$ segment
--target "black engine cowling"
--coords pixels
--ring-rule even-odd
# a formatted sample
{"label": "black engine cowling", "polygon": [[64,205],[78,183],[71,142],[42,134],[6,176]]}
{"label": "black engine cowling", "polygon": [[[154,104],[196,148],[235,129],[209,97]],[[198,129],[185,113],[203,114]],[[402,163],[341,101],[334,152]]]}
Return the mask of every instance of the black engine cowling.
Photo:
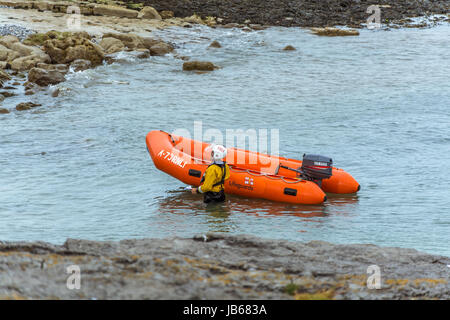
{"label": "black engine cowling", "polygon": [[321,180],[330,178],[332,175],[332,159],[324,156],[312,154],[303,154],[303,160],[301,170],[305,179],[321,182]]}

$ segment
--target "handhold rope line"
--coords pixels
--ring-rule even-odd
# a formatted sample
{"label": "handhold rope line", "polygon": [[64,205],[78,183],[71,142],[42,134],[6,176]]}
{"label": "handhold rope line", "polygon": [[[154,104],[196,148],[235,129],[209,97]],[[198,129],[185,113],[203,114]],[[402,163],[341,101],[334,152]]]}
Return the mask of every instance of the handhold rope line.
{"label": "handhold rope line", "polygon": [[[269,174],[261,172],[256,172],[252,170],[248,169],[244,169],[231,165],[229,165],[230,169],[230,171],[239,172],[246,172],[251,175],[256,176],[263,176],[269,179],[276,180],[280,180],[280,179],[286,183],[291,184],[299,183],[303,181],[304,181],[304,179],[296,178],[299,180],[293,181],[287,181],[284,177],[271,174]],[[205,160],[190,156],[191,159],[195,162],[199,162],[203,165],[208,165],[207,161]],[[167,133],[171,140],[173,144],[175,144],[175,140],[173,138],[171,134]],[[178,151],[183,153],[187,155],[187,154],[181,151]],[[163,132],[165,131],[159,130]]]}
{"label": "handhold rope line", "polygon": [[[245,172],[251,175],[256,176],[263,176],[269,179],[276,180],[280,180],[280,179],[286,183],[291,184],[299,183],[305,181],[304,179],[297,178],[295,178],[299,180],[293,181],[288,181],[284,178],[286,177],[278,176],[261,172],[259,172],[259,173],[249,169],[245,169],[241,168],[231,165],[229,165],[230,169],[230,171],[239,172]],[[209,165],[206,160],[199,159],[191,156],[191,158],[195,161],[201,162],[202,165]],[[290,179],[295,179],[293,178],[287,178]]]}
{"label": "handhold rope line", "polygon": [[[171,140],[173,145],[175,146],[176,144],[176,142],[173,137],[172,134],[169,133],[164,131],[165,130],[158,130],[161,132],[165,133],[169,136]],[[286,158],[288,157],[277,156],[279,160],[283,160],[288,161],[291,159]],[[233,150],[236,152],[240,151],[234,147],[231,147],[227,149],[229,149]],[[191,155],[191,158],[202,162],[206,162],[205,160],[201,160],[193,157]],[[257,153],[257,157],[258,156],[261,154]],[[265,174],[261,173],[263,174],[261,175],[267,175]],[[182,152],[181,149],[180,152]],[[244,168],[243,170],[245,170]],[[248,168],[247,170],[249,170]],[[210,144],[211,146],[211,143]]]}
{"label": "handhold rope line", "polygon": [[271,174],[263,173],[256,173],[252,170],[248,169],[240,169],[242,168],[235,169],[234,167],[230,166],[230,170],[234,171],[235,172],[246,172],[251,175],[256,176],[263,176],[270,179],[277,180],[281,180],[289,184],[293,184],[303,182],[301,181],[306,181],[303,179],[299,179],[295,181],[287,181],[284,177],[280,176],[275,176]]}

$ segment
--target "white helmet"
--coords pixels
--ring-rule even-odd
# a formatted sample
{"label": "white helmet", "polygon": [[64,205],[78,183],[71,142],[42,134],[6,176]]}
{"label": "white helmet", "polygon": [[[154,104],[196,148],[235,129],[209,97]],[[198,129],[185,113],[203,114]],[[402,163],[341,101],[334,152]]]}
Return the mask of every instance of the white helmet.
{"label": "white helmet", "polygon": [[217,161],[221,160],[226,157],[227,153],[227,149],[224,146],[220,145],[212,145],[211,148],[211,156],[212,160]]}

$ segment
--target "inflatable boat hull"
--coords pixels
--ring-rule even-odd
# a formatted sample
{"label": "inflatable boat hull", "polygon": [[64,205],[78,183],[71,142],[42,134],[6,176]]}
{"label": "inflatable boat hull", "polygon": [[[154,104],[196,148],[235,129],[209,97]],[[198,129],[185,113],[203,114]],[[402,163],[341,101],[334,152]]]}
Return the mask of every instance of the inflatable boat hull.
{"label": "inflatable boat hull", "polygon": [[[228,162],[230,166],[230,177],[225,184],[225,192],[229,194],[233,194],[245,197],[260,198],[274,201],[298,204],[319,204],[326,200],[326,195],[318,185],[313,182],[299,179],[294,177],[282,176],[259,171],[252,168],[240,167],[232,163]],[[176,178],[186,184],[197,187],[200,185],[200,181],[210,161],[202,157],[204,150],[209,144],[204,143],[177,136],[174,136],[162,131],[151,131],[146,138],[147,148],[156,167],[160,170]],[[238,149],[232,149],[232,153]]]}

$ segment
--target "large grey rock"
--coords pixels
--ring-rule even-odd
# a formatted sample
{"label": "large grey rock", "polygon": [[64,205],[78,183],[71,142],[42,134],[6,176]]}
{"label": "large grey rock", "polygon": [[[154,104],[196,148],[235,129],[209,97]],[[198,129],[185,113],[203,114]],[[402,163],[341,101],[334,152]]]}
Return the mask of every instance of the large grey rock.
{"label": "large grey rock", "polygon": [[153,19],[160,20],[162,19],[160,15],[157,10],[152,7],[148,6],[146,6],[139,12],[138,17],[138,18],[145,19]]}
{"label": "large grey rock", "polygon": [[110,54],[122,51],[126,48],[122,41],[116,38],[112,37],[103,37],[100,43],[99,44],[103,49],[106,54]]}
{"label": "large grey rock", "polygon": [[116,6],[106,5],[95,5],[93,8],[93,15],[111,16],[123,18],[137,18],[139,13],[137,11],[124,8]]}
{"label": "large grey rock", "polygon": [[92,67],[91,61],[82,59],[76,59],[78,60],[74,60],[70,65],[71,68],[76,72],[83,71],[88,69]]}
{"label": "large grey rock", "polygon": [[31,54],[31,55],[18,58],[14,59],[10,64],[11,65],[11,69],[15,70],[20,71],[28,70],[34,67],[39,63],[48,63],[50,62],[50,58],[47,54],[42,55],[38,54]]}
{"label": "large grey rock", "polygon": [[0,88],[2,88],[5,82],[9,81],[10,79],[11,81],[11,76],[7,73],[2,70],[0,70]]}
{"label": "large grey rock", "polygon": [[204,61],[188,61],[183,63],[183,70],[186,71],[212,71],[216,69],[216,67],[212,62]]}
{"label": "large grey rock", "polygon": [[65,81],[65,79],[64,74],[56,70],[47,70],[39,68],[32,68],[29,72],[28,77],[28,81],[34,83],[35,83],[40,86],[45,86],[52,85]]}
{"label": "large grey rock", "polygon": [[[184,238],[126,240],[118,242],[103,242],[69,239],[62,245],[55,245],[39,242],[0,242],[0,298],[114,299],[289,299],[294,297],[300,299],[320,298],[353,299],[450,299],[448,277],[450,258],[422,253],[412,249],[384,248],[372,245],[337,245],[320,241],[305,243],[264,239],[245,235],[207,234],[188,239]],[[379,265],[381,272],[381,289],[367,289],[366,282],[368,278],[367,269],[369,265]],[[79,290],[69,290],[66,285],[68,280],[67,267],[76,265],[80,268],[81,286]]]}
{"label": "large grey rock", "polygon": [[11,80],[11,76],[7,73],[4,71],[0,70],[0,82],[1,80],[6,81]]}
{"label": "large grey rock", "polygon": [[50,71],[54,71],[54,70],[64,74],[68,72],[69,67],[65,64],[53,64],[39,63],[35,66],[38,68],[43,69]]}
{"label": "large grey rock", "polygon": [[5,62],[13,60],[19,57],[20,57],[20,55],[19,53],[12,50],[3,45],[0,44],[0,61]]}
{"label": "large grey rock", "polygon": [[19,111],[24,111],[29,110],[36,107],[41,106],[41,104],[38,104],[30,102],[25,102],[27,103],[21,103],[16,106],[16,110]]}
{"label": "large grey rock", "polygon": [[150,45],[149,51],[150,49],[150,54],[154,56],[161,56],[171,52],[175,49],[169,44],[161,41],[161,42],[155,44],[151,46]]}
{"label": "large grey rock", "polygon": [[78,59],[90,60],[92,64],[94,66],[100,65],[103,61],[104,57],[103,49],[98,45],[94,43],[81,34],[72,34],[59,39],[52,39],[44,42],[44,51],[50,56],[52,63],[61,64],[66,64]]}
{"label": "large grey rock", "polygon": [[13,44],[18,42],[20,41],[18,37],[11,35],[5,35],[7,36],[0,37],[0,44],[8,48]]}

